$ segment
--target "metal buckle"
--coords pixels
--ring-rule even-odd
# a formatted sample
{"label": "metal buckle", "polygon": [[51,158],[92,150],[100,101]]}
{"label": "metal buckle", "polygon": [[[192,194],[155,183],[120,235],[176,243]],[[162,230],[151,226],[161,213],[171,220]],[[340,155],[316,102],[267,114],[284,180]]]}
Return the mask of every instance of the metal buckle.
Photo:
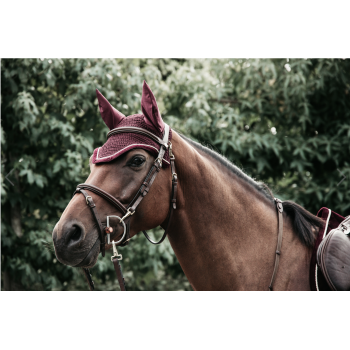
{"label": "metal buckle", "polygon": [[119,254],[118,253],[116,246],[117,243],[113,241],[112,242],[113,250],[113,254],[114,254],[111,258],[112,263],[113,261],[113,259],[116,258],[118,260],[122,260],[122,256],[123,255]]}
{"label": "metal buckle", "polygon": [[86,198],[86,202],[88,206],[89,204],[88,198],[90,198],[92,201],[92,197],[91,196],[87,196]]}
{"label": "metal buckle", "polygon": [[136,211],[131,212],[130,209],[127,209],[127,213],[123,216],[124,217],[120,219],[120,223],[123,223],[126,218],[133,215],[135,212]]}
{"label": "metal buckle", "polygon": [[124,238],[126,234],[126,226],[124,222],[120,217],[116,216],[107,216],[107,227],[110,227],[109,223],[109,219],[110,217],[114,217],[120,220],[121,221],[118,223],[122,223],[124,228],[124,231],[122,237],[119,241],[115,242],[113,241],[111,243],[110,238],[110,233],[107,233],[107,244],[111,244],[112,243],[113,245],[113,242],[116,244],[121,243]]}
{"label": "metal buckle", "polygon": [[171,159],[175,159],[175,158],[172,152],[172,145],[171,141],[168,142],[169,146],[169,155]]}
{"label": "metal buckle", "polygon": [[276,202],[276,206],[279,212],[282,213],[283,211],[283,205],[281,200],[277,198],[274,198],[275,202]]}
{"label": "metal buckle", "polygon": [[159,167],[162,167],[162,159],[159,157],[158,156],[154,162],[155,166],[158,161]]}
{"label": "metal buckle", "polygon": [[177,178],[177,173],[173,173],[172,176],[172,181],[174,181],[174,177],[176,176]]}

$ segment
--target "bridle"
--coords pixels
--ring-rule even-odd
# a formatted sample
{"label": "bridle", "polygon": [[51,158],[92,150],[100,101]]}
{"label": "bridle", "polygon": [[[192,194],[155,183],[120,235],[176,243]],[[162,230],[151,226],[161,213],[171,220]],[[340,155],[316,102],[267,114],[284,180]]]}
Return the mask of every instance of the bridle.
{"label": "bridle", "polygon": [[[99,234],[100,244],[100,251],[103,257],[105,256],[105,244],[112,244],[113,250],[113,256],[110,258],[114,265],[121,291],[126,291],[124,278],[123,277],[119,260],[122,260],[122,255],[117,253],[117,245],[124,246],[128,244],[130,239],[130,223],[131,217],[135,212],[142,199],[146,196],[158,173],[161,169],[164,155],[167,150],[169,150],[170,161],[172,177],[172,192],[167,225],[163,235],[158,242],[153,241],[148,235],[146,231],[142,231],[146,238],[153,244],[159,244],[163,242],[168,232],[174,209],[176,209],[177,183],[177,176],[175,168],[175,158],[172,152],[172,145],[169,139],[169,126],[165,124],[163,139],[144,129],[136,127],[121,127],[113,129],[107,134],[107,140],[110,136],[122,133],[135,133],[146,136],[157,142],[160,146],[159,153],[141,186],[128,206],[126,207],[116,198],[98,187],[84,183],[78,185],[73,195],[77,193],[81,193],[85,196],[86,203],[89,207],[96,222]],[[113,216],[107,216],[107,226],[103,227],[98,215],[95,203],[92,198],[85,190],[93,192],[103,198],[118,209],[122,213],[123,217]],[[277,274],[281,250],[283,230],[283,204],[279,199],[274,198],[278,215],[278,236],[274,268],[270,284],[268,288],[271,292]],[[118,241],[110,241],[110,235],[113,231],[113,228],[109,226],[109,217],[116,217],[124,228],[122,238]],[[89,285],[90,290],[94,290],[94,284],[89,269],[83,268],[84,273]],[[107,243],[106,240],[106,233],[107,235]]]}
{"label": "bridle", "polygon": [[[143,182],[132,200],[126,208],[120,201],[110,194],[103,190],[95,186],[84,183],[78,185],[73,195],[80,192],[84,195],[86,202],[90,209],[94,219],[96,221],[99,234],[100,246],[100,251],[103,257],[105,256],[105,244],[112,244],[113,248],[113,255],[111,258],[117,275],[121,290],[125,291],[125,284],[120,265],[119,260],[123,260],[121,254],[118,254],[117,245],[124,246],[128,244],[130,239],[130,221],[138,206],[147,194],[157,175],[162,168],[163,158],[167,150],[169,150],[170,162],[172,177],[172,192],[168,217],[168,222],[163,235],[158,242],[153,241],[149,236],[146,231],[142,231],[146,238],[153,244],[159,244],[163,242],[168,232],[174,209],[176,209],[177,183],[177,176],[175,168],[175,158],[172,152],[172,145],[169,139],[169,127],[166,123],[162,139],[150,132],[144,129],[136,127],[121,127],[113,129],[107,134],[107,140],[110,136],[121,133],[137,133],[149,137],[160,145],[160,149],[157,157]],[[103,227],[102,223],[99,218],[95,204],[92,198],[85,190],[95,193],[103,198],[118,209],[123,214],[122,218],[113,215],[107,217],[107,226]],[[118,242],[110,241],[110,235],[113,231],[113,228],[109,226],[109,217],[116,217],[123,226],[124,230],[122,237]],[[89,285],[90,290],[94,290],[94,286],[89,269],[83,268],[84,273]]]}

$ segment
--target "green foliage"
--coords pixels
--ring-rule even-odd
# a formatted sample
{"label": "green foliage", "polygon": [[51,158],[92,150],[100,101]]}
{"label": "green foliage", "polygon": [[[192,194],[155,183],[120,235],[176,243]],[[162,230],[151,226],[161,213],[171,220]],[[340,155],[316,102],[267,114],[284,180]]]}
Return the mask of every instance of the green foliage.
{"label": "green foliage", "polygon": [[[1,127],[2,281],[12,288],[31,290],[86,290],[86,283],[80,271],[57,263],[52,245],[51,232],[71,197],[77,183],[84,182],[89,173],[88,160],[94,148],[103,144],[108,130],[99,115],[95,89],[99,89],[116,108],[126,115],[141,113],[140,101],[143,79],[147,80],[155,95],[164,120],[175,129],[205,144],[209,144],[253,177],[268,183],[278,198],[294,200],[313,213],[324,205],[343,215],[350,213],[350,60],[292,59],[288,62],[284,59],[129,59],[26,59],[12,60],[6,59],[1,62],[2,123]],[[140,234],[128,247],[122,248],[125,277],[129,290],[190,290],[189,285],[167,240],[161,246],[151,246]],[[108,258],[99,259],[92,272],[96,287],[108,290],[117,288],[113,270]],[[340,171],[347,177],[339,186],[342,177]],[[13,169],[8,178],[14,187],[4,177]]]}

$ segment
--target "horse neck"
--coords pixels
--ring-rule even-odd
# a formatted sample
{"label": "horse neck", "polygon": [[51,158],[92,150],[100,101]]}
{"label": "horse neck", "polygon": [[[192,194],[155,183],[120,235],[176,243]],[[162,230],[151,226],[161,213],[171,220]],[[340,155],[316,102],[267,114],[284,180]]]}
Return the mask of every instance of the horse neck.
{"label": "horse neck", "polygon": [[[172,141],[174,153],[176,157],[176,168],[178,176],[178,190],[177,209],[174,214],[169,232],[169,240],[186,276],[194,289],[199,290],[267,290],[269,285],[274,266],[278,227],[277,213],[273,202],[244,180],[234,174],[226,167],[200,150],[193,147],[174,132]],[[311,251],[303,246],[293,232],[290,221],[284,213],[284,227],[281,259],[274,289],[309,289],[308,272]]]}

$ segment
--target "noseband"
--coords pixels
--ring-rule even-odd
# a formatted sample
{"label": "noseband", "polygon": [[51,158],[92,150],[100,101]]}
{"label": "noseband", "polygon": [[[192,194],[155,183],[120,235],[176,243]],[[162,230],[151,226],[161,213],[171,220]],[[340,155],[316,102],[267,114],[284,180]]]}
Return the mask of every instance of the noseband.
{"label": "noseband", "polygon": [[[172,175],[172,192],[167,226],[162,237],[158,242],[154,242],[148,235],[146,231],[142,231],[146,238],[153,244],[159,244],[165,240],[173,212],[176,207],[177,185],[177,176],[175,168],[175,158],[172,152],[172,145],[169,139],[169,126],[165,123],[164,134],[162,139],[150,132],[144,129],[136,127],[121,127],[111,130],[107,135],[107,139],[111,136],[120,133],[137,133],[148,137],[157,142],[160,146],[159,153],[146,177],[132,200],[126,208],[120,201],[110,194],[95,186],[85,183],[78,185],[73,195],[77,193],[81,193],[85,196],[86,203],[89,207],[96,222],[99,234],[100,244],[100,253],[105,257],[105,244],[112,244],[114,254],[111,258],[117,275],[121,290],[125,290],[125,285],[119,262],[123,257],[117,251],[116,244],[123,246],[128,245],[130,238],[130,225],[131,217],[135,212],[142,199],[146,196],[157,175],[162,167],[163,158],[167,150],[169,149],[170,162]],[[122,214],[122,218],[115,216],[107,216],[107,226],[103,227],[102,223],[99,218],[95,204],[92,198],[85,190],[95,193],[103,198],[119,210]],[[114,231],[109,225],[109,217],[116,217],[123,226],[124,230],[122,237],[118,242],[110,241],[110,234]],[[89,284],[90,290],[94,290],[94,284],[88,269],[82,268]],[[108,238],[106,243],[106,233]]]}

